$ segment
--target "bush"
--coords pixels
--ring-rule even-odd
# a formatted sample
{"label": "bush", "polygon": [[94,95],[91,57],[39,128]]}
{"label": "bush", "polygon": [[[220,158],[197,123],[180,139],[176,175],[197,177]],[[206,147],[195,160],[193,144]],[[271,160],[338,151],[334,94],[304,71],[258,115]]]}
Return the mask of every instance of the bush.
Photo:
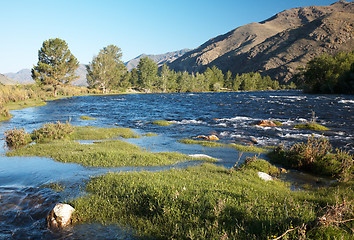
{"label": "bush", "polygon": [[282,164],[288,167],[307,171],[326,176],[335,177],[345,181],[353,179],[353,156],[347,152],[337,149],[334,150],[326,138],[315,139],[312,135],[307,142],[294,144],[290,149],[285,149],[280,146],[274,149],[273,153],[269,154],[271,161]]}
{"label": "bush", "polygon": [[31,135],[32,139],[37,142],[45,142],[51,140],[63,139],[64,138],[70,135],[74,131],[74,127],[69,123],[68,122],[64,123],[62,123],[58,121],[57,123],[48,123],[44,125],[39,129],[35,129]]}
{"label": "bush", "polygon": [[29,144],[31,141],[30,133],[29,135],[24,129],[19,129],[13,128],[15,129],[9,130],[4,132],[5,136],[5,140],[7,147],[12,148],[17,148]]}

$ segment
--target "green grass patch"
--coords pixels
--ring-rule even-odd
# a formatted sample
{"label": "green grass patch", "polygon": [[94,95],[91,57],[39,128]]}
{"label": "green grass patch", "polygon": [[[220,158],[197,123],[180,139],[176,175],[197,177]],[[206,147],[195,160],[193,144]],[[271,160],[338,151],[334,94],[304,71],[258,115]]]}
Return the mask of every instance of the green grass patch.
{"label": "green grass patch", "polygon": [[295,229],[286,234],[287,239],[299,239],[303,233],[301,226],[306,226],[306,236],[324,235],[324,239],[350,239],[352,223],[329,225],[337,230],[324,232],[320,227],[327,229],[326,225],[317,225],[316,220],[326,214],[326,207],[338,204],[346,204],[347,211],[343,211],[341,216],[346,219],[353,218],[352,206],[347,201],[343,201],[343,196],[353,196],[353,189],[345,187],[321,189],[314,191],[291,191],[287,185],[279,180],[266,182],[260,179],[252,167],[245,167],[240,171],[233,171],[210,164],[204,164],[201,166],[157,172],[132,172],[110,173],[106,175],[93,178],[88,184],[86,189],[88,194],[70,202],[76,209],[76,221],[85,222],[117,223],[135,228],[139,236],[157,239],[270,239],[281,235],[289,229]]}
{"label": "green grass patch", "polygon": [[[35,144],[6,153],[7,156],[40,156],[53,158],[56,161],[68,163],[77,163],[84,166],[101,167],[111,167],[134,166],[155,166],[168,165],[187,160],[192,160],[192,158],[183,154],[172,152],[168,152],[154,153],[148,152],[133,144],[118,140],[94,142],[93,144],[81,144],[75,141],[60,140],[45,143]],[[216,161],[211,159],[210,161]]]}
{"label": "green grass patch", "polygon": [[70,139],[75,140],[100,140],[116,138],[120,137],[125,138],[139,138],[140,136],[132,131],[131,129],[127,128],[103,128],[88,126],[83,127],[79,127],[75,126],[74,128],[74,132],[70,135]]}
{"label": "green grass patch", "polygon": [[235,149],[239,151],[246,152],[265,153],[269,151],[266,149],[254,146],[248,146],[234,143],[228,144],[221,143],[210,141],[199,140],[189,139],[183,139],[178,141],[181,143],[188,144],[196,144],[201,145],[207,147],[230,147]]}
{"label": "green grass patch", "polygon": [[317,131],[326,131],[330,130],[330,129],[326,127],[316,123],[312,123],[312,122],[310,123],[300,124],[294,125],[294,128],[303,129],[305,129]]}
{"label": "green grass patch", "polygon": [[162,126],[168,126],[173,124],[175,124],[168,121],[163,120],[159,120],[157,121],[152,122],[152,124]]}
{"label": "green grass patch", "polygon": [[61,192],[65,190],[65,186],[59,183],[48,183],[50,184],[45,184],[40,187],[45,188],[49,188],[57,192]]}
{"label": "green grass patch", "polygon": [[158,136],[158,134],[154,133],[144,133],[143,136],[145,137],[149,137]]}
{"label": "green grass patch", "polygon": [[80,119],[83,120],[92,120],[97,119],[97,118],[86,116],[80,116]]}

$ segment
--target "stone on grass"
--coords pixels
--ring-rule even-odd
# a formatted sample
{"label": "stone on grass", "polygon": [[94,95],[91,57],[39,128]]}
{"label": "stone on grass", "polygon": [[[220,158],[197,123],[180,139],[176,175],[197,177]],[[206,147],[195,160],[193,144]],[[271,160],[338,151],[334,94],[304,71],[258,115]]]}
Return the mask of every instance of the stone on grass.
{"label": "stone on grass", "polygon": [[72,219],[72,215],[75,210],[73,207],[68,204],[58,203],[57,203],[47,217],[47,222],[48,228],[52,229],[53,230],[61,229],[71,224]]}
{"label": "stone on grass", "polygon": [[214,158],[210,156],[205,154],[190,154],[189,157],[196,158],[208,158],[212,159]]}
{"label": "stone on grass", "polygon": [[272,181],[273,179],[273,177],[266,173],[262,172],[257,172],[258,176],[265,181]]}

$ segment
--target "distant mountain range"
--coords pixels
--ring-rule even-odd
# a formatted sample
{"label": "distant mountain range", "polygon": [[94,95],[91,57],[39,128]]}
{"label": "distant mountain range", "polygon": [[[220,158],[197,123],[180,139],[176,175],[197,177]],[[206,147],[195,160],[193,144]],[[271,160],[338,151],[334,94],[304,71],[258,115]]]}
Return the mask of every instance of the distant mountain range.
{"label": "distant mountain range", "polygon": [[[185,53],[189,51],[189,49],[180,50],[163,54],[155,55],[149,55],[143,54],[131,60],[124,63],[129,71],[137,66],[141,58],[146,56],[150,58],[156,62],[159,66],[167,63],[171,62],[181,56]],[[31,69],[23,69],[16,73],[6,73],[0,77],[0,83],[7,84],[17,84],[17,83],[21,84],[34,83],[34,82],[31,76]],[[87,86],[86,73],[87,75],[85,64],[80,64],[78,69],[76,71],[76,75],[79,76],[79,79],[71,83],[75,86]]]}
{"label": "distant mountain range", "polygon": [[[269,75],[273,79],[286,82],[290,80],[296,72],[297,67],[305,65],[311,59],[323,53],[335,54],[340,51],[354,51],[354,2],[339,1],[329,6],[315,6],[294,8],[283,11],[266,20],[259,23],[252,23],[241,26],[225,34],[216,37],[206,42],[194,50],[185,49],[158,55],[147,55],[143,54],[125,63],[129,71],[137,66],[142,57],[147,56],[160,65],[167,63],[174,71],[202,72],[208,67],[215,65],[224,72],[230,70],[233,74],[249,72],[259,72],[263,75]],[[1,77],[0,82],[17,83],[33,83],[29,69],[24,69],[16,73],[3,74],[14,81]],[[72,84],[87,86],[85,65],[81,64],[76,73],[81,78]]]}
{"label": "distant mountain range", "polygon": [[274,79],[287,82],[293,76],[298,66],[306,64],[310,59],[323,53],[335,54],[340,51],[354,51],[354,2],[339,1],[329,6],[315,6],[295,8],[283,11],[264,21],[259,23],[251,23],[237,28],[223,35],[218,36],[208,41],[199,47],[187,53],[169,64],[170,67],[176,71],[202,72],[208,67],[215,65],[225,72],[229,70],[234,74],[248,72],[259,72],[263,75],[269,75]]}
{"label": "distant mountain range", "polygon": [[160,66],[166,63],[166,64],[171,62],[182,56],[186,53],[190,51],[190,49],[184,49],[176,51],[165,53],[166,54],[150,55],[143,54],[131,60],[124,63],[129,71],[130,71],[134,68],[136,68],[141,58],[146,57],[146,56],[150,58]]}
{"label": "distant mountain range", "polygon": [[7,75],[0,74],[0,86],[1,84],[6,85],[12,85],[17,84],[15,83],[17,82],[12,79],[6,76]]}

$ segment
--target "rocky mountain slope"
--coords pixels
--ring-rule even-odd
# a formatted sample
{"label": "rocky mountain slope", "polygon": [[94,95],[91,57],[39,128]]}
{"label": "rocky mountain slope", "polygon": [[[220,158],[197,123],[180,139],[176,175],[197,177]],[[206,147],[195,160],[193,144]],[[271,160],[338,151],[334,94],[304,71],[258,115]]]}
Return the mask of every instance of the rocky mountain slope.
{"label": "rocky mountain slope", "polygon": [[6,85],[14,85],[18,83],[14,80],[2,74],[0,74],[0,86],[1,84]]}
{"label": "rocky mountain slope", "polygon": [[31,76],[31,70],[29,69],[23,69],[15,73],[5,73],[4,75],[14,80],[20,84],[34,83],[32,82],[34,82]]}
{"label": "rocky mountain slope", "polygon": [[169,64],[172,69],[179,71],[199,72],[203,71],[208,67],[215,65],[223,71],[229,70],[235,74],[244,72],[257,71],[265,75],[269,75],[274,79],[282,81],[288,81],[292,77],[298,66],[303,65],[309,60],[322,53],[328,53],[333,54],[339,51],[349,51],[354,50],[354,2],[339,1],[329,6],[314,6],[297,8],[286,10],[260,23],[251,23],[237,28],[225,34],[212,39]]}
{"label": "rocky mountain slope", "polygon": [[130,71],[134,68],[136,68],[141,58],[145,57],[146,56],[150,58],[156,62],[159,66],[164,64],[165,63],[169,63],[180,57],[190,50],[188,49],[184,49],[180,50],[166,53],[164,54],[152,55],[148,55],[144,54],[140,55],[139,56],[124,63],[129,71]]}

